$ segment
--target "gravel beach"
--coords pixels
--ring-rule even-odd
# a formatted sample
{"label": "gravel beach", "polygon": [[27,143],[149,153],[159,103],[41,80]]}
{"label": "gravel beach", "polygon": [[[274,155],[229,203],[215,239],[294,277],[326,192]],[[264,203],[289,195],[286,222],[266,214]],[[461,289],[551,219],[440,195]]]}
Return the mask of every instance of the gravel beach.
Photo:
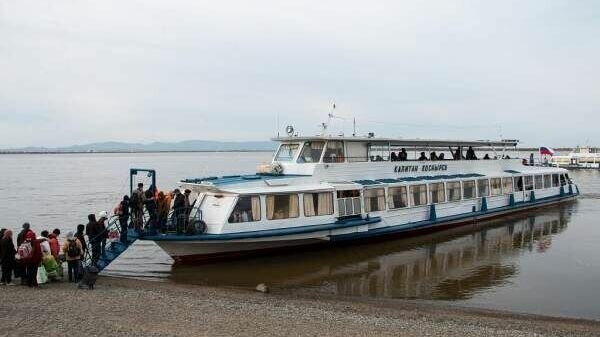
{"label": "gravel beach", "polygon": [[31,289],[24,287],[0,287],[0,336],[49,335],[132,336],[254,336],[260,335],[281,336],[528,336],[600,336],[600,322],[515,314],[485,310],[457,308],[421,302],[373,299],[363,299],[281,294],[275,293],[265,294],[247,290],[214,288],[103,277],[98,282],[94,291],[78,290],[70,283],[55,283],[46,285],[41,289]]}

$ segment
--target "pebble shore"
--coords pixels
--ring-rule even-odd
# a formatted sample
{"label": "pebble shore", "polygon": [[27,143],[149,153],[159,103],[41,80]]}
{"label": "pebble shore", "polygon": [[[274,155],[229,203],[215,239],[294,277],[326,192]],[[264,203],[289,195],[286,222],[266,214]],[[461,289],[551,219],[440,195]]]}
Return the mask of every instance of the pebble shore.
{"label": "pebble shore", "polygon": [[46,335],[51,336],[307,336],[600,336],[600,322],[592,321],[517,314],[487,310],[459,308],[415,301],[345,298],[277,293],[260,293],[249,290],[216,288],[103,277],[98,280],[95,290],[79,290],[71,283],[52,283],[35,290],[19,286],[0,288],[0,336]]}

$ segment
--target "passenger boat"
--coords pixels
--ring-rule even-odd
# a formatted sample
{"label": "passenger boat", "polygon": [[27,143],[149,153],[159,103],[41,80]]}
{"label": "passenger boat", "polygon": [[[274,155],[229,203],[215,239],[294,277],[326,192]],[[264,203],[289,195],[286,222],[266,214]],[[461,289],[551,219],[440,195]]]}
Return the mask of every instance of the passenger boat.
{"label": "passenger boat", "polygon": [[[333,244],[358,240],[403,236],[474,222],[571,200],[579,194],[578,187],[570,179],[565,169],[555,167],[525,166],[520,159],[507,157],[506,150],[517,146],[517,140],[485,141],[462,141],[378,138],[373,136],[298,136],[291,132],[289,136],[274,138],[279,145],[270,163],[259,166],[256,174],[186,179],[180,182],[181,187],[193,191],[196,195],[189,221],[196,221],[202,231],[193,235],[161,234],[145,235],[139,239],[155,241],[162,249],[179,262],[225,258],[284,249],[297,249],[304,246]],[[416,160],[421,150],[444,150],[457,158],[432,155],[426,160]],[[476,159],[476,152],[493,152],[490,160]]]}
{"label": "passenger boat", "polygon": [[597,149],[589,147],[577,147],[567,155],[561,156],[557,155],[552,156],[551,160],[551,164],[558,167],[573,168],[591,168],[596,169],[600,168],[600,153]]}

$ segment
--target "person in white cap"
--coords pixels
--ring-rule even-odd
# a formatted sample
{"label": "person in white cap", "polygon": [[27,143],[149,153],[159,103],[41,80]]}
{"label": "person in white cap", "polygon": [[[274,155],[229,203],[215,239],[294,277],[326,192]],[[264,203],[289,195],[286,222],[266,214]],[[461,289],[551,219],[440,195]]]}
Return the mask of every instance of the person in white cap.
{"label": "person in white cap", "polygon": [[101,211],[98,216],[98,230],[102,233],[100,237],[101,239],[101,254],[102,256],[105,252],[106,243],[108,238],[108,232],[106,228],[105,222],[108,218],[108,215],[106,211]]}

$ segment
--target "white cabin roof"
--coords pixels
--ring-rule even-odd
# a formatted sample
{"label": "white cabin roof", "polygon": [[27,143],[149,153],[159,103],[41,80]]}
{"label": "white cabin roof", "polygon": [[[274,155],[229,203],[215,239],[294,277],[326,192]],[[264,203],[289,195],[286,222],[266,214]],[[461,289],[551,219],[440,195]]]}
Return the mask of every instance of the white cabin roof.
{"label": "white cabin roof", "polygon": [[322,135],[318,135],[316,136],[298,136],[278,137],[272,138],[273,141],[282,142],[320,141],[332,140],[352,142],[366,142],[373,143],[378,142],[391,143],[392,145],[405,146],[438,147],[456,146],[469,147],[512,147],[517,146],[519,140],[454,140],[432,139],[414,139],[392,138],[386,138],[362,136],[344,136]]}

